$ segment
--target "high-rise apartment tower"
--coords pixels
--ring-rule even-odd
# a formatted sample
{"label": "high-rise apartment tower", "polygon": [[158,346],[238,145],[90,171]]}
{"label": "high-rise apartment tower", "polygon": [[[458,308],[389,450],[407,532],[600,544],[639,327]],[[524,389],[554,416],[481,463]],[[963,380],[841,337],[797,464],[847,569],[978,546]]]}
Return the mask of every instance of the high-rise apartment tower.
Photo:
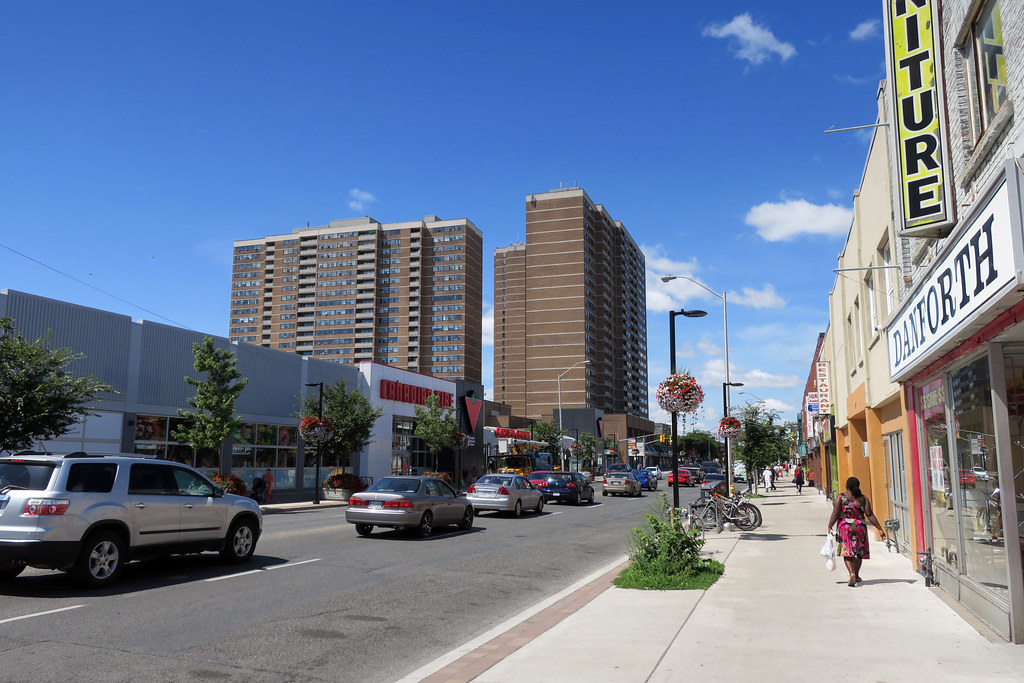
{"label": "high-rise apartment tower", "polygon": [[621,222],[613,220],[603,206],[594,204],[581,188],[568,188],[526,196],[526,243],[496,249],[494,259],[494,400],[512,405],[512,412],[535,419],[548,419],[557,411],[560,385],[562,409],[591,408],[648,418],[645,258]]}
{"label": "high-rise apartment tower", "polygon": [[299,228],[289,233],[234,242],[230,327],[230,339],[345,363],[369,360],[443,378],[481,382],[483,234],[467,219],[445,220],[428,215],[424,220],[382,224],[369,217],[332,221],[327,226]]}

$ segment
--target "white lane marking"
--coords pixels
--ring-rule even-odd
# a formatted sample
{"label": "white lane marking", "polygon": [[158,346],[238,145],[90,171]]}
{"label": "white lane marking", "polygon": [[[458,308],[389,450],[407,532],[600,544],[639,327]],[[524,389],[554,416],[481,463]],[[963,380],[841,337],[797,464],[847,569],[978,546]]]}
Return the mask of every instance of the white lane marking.
{"label": "white lane marking", "polygon": [[0,624],[12,622],[25,619],[48,615],[83,607],[86,605],[76,605],[37,613],[30,614],[4,619],[0,619]]}
{"label": "white lane marking", "polygon": [[212,582],[244,576],[255,574],[266,571],[276,570],[276,569],[293,567],[308,563],[320,561],[320,558],[296,562],[291,562],[279,565],[261,568],[244,572],[206,579],[205,582]]}
{"label": "white lane marking", "polygon": [[615,568],[627,560],[628,556],[623,556],[565,589],[527,609],[476,638],[453,650],[400,679],[395,683],[416,683],[436,672],[482,645],[514,627]]}

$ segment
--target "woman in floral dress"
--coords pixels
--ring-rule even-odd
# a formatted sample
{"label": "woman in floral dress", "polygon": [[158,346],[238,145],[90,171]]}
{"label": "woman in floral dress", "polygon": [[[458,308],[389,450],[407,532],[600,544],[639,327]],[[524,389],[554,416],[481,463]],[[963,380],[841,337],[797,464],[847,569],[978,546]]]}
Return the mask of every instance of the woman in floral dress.
{"label": "woman in floral dress", "polygon": [[833,526],[837,524],[842,557],[850,575],[848,585],[852,587],[861,582],[859,573],[863,559],[870,559],[869,542],[866,521],[870,521],[879,531],[882,539],[886,538],[884,530],[873,513],[869,500],[861,493],[859,480],[855,477],[850,477],[846,483],[846,492],[840,495],[835,502],[833,511],[828,524],[828,533],[832,533]]}

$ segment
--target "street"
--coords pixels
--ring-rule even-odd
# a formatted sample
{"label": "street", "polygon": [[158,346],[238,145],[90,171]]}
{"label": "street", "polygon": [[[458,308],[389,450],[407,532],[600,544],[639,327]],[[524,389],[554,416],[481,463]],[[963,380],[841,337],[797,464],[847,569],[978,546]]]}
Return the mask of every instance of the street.
{"label": "street", "polygon": [[[368,538],[358,537],[340,507],[266,514],[263,533],[252,561],[240,567],[224,565],[215,553],[130,564],[121,583],[107,590],[81,590],[62,573],[31,570],[1,587],[2,680],[191,680],[209,678],[264,681],[305,680],[395,680],[627,553],[628,529],[639,524],[664,489],[635,498],[599,496],[592,506],[548,505],[542,514],[528,513],[519,519],[487,512],[477,517],[473,530],[439,529],[428,540],[397,532],[377,530]],[[680,490],[684,506],[700,489]]]}

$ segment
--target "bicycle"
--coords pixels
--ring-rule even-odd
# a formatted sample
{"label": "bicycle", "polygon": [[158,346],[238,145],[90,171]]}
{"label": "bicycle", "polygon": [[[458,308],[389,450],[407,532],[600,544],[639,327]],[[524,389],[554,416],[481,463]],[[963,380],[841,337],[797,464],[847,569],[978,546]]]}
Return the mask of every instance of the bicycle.
{"label": "bicycle", "polygon": [[754,505],[746,501],[740,494],[736,494],[733,498],[729,498],[713,492],[710,496],[694,502],[690,505],[690,521],[703,530],[717,529],[719,533],[723,530],[725,522],[735,524],[741,531],[750,531],[759,527],[762,522],[762,516],[760,510]]}

